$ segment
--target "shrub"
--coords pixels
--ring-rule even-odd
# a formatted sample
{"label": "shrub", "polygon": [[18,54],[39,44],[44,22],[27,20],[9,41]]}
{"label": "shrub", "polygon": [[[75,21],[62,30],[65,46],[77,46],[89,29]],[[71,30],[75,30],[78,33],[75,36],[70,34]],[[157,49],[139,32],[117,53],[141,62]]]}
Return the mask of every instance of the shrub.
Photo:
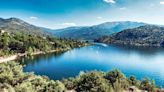
{"label": "shrub", "polygon": [[76,91],[79,92],[110,92],[110,87],[106,80],[104,79],[101,73],[97,72],[89,72],[91,73],[86,73],[80,76],[79,79],[78,83],[77,84]]}
{"label": "shrub", "polygon": [[140,87],[139,86],[139,82],[136,78],[135,76],[130,76],[128,80],[129,84],[132,86]]}
{"label": "shrub", "polygon": [[[130,85],[129,84],[125,76],[118,70],[114,70],[109,72],[105,75],[105,79],[107,79],[114,89],[116,85],[117,84],[118,84],[122,87],[120,88],[126,89],[128,89],[126,88]],[[118,83],[116,83],[117,81]]]}
{"label": "shrub", "polygon": [[149,92],[155,92],[156,88],[155,86],[155,82],[148,79],[149,78],[145,78],[141,81],[140,85],[140,89],[145,90],[147,90]]}
{"label": "shrub", "polygon": [[65,87],[64,84],[59,81],[56,81],[50,80],[46,77],[41,76],[37,76],[33,74],[28,73],[24,73],[22,70],[22,66],[17,63],[13,62],[10,62],[6,63],[0,64],[0,91],[9,92],[61,92],[65,91]]}

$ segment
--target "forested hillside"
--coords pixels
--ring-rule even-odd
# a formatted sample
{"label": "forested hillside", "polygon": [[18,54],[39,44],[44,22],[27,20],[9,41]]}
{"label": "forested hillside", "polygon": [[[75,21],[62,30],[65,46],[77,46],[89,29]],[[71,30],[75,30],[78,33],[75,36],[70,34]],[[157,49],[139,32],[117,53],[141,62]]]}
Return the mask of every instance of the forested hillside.
{"label": "forested hillside", "polygon": [[109,36],[103,37],[97,40],[99,42],[101,42],[109,44],[119,44],[128,45],[143,46],[164,46],[164,27],[153,25],[147,25],[143,26],[131,29],[124,30],[115,34],[113,34]]}
{"label": "forested hillside", "polygon": [[26,53],[30,54],[34,52],[42,51],[44,52],[48,52],[52,50],[62,51],[63,50],[68,50],[72,48],[79,47],[87,45],[87,43],[78,41],[62,39],[58,39],[53,37],[48,36],[43,37],[42,35],[42,37],[38,35],[38,36],[24,34],[22,33],[12,33],[1,31],[0,36],[0,57],[4,56],[8,56],[14,54],[22,53]]}
{"label": "forested hillside", "polygon": [[79,40],[93,40],[103,36],[111,35],[110,34],[119,32],[125,29],[133,28],[145,25],[147,24],[139,22],[123,21],[119,21],[121,22],[108,22],[97,25],[85,27],[71,27],[62,29],[58,29],[53,31],[51,30],[52,31],[48,31],[54,33],[54,35],[60,38],[69,38]]}

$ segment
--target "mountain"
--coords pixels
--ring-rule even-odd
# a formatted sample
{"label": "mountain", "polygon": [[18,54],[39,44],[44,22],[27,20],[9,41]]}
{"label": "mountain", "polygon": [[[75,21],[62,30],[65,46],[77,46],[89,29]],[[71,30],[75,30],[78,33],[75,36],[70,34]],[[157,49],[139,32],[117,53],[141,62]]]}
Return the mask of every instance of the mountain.
{"label": "mountain", "polygon": [[103,37],[97,40],[97,42],[101,42],[109,44],[117,44],[128,45],[143,46],[164,46],[164,27],[155,25],[147,25],[143,26],[131,29],[127,29],[118,33],[112,34],[113,35]]}
{"label": "mountain", "polygon": [[0,30],[4,30],[5,31],[14,33],[17,32],[26,34],[37,35],[45,35],[43,36],[48,35],[50,34],[46,32],[45,33],[45,28],[38,27],[30,24],[20,19],[16,18],[12,18],[6,19],[0,18]]}
{"label": "mountain", "polygon": [[52,31],[51,31],[55,36],[63,38],[69,38],[81,40],[93,40],[100,37],[112,34],[113,33],[119,32],[125,29],[138,27],[141,26],[145,25],[145,23],[138,22],[122,21],[120,22],[108,22],[101,24],[88,27],[69,27],[64,29],[60,29]]}

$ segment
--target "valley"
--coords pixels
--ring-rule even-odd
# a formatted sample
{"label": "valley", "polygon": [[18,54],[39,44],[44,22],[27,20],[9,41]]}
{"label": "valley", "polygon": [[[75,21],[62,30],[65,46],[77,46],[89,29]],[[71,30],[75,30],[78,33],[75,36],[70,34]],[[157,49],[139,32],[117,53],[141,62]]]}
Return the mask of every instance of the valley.
{"label": "valley", "polygon": [[[28,23],[20,19],[16,18],[11,18],[7,19],[1,19],[0,34],[0,71],[2,71],[0,75],[0,90],[13,90],[22,92],[24,90],[34,92],[45,91],[43,90],[49,91],[56,92],[56,90],[63,91],[75,91],[79,92],[83,91],[98,90],[105,92],[127,92],[131,90],[142,91],[146,90],[152,92],[163,92],[163,80],[161,74],[157,71],[160,71],[162,66],[157,68],[153,66],[163,62],[159,61],[158,58],[163,59],[163,30],[163,26],[153,25],[146,25],[146,23],[130,22],[110,22],[95,26],[89,27],[72,27],[64,29],[54,30],[35,26]],[[40,85],[43,89],[38,88],[37,84],[34,83],[41,83]],[[94,82],[90,84],[90,82],[84,80],[91,80]],[[14,71],[14,69],[19,68],[20,71]],[[147,65],[147,63],[150,67],[141,67]],[[39,78],[40,82],[34,82]],[[4,82],[3,78],[8,78]],[[150,58],[148,63],[146,57],[147,58]],[[137,73],[142,70],[144,72]],[[18,75],[12,74],[16,72]],[[146,77],[152,78],[148,80]],[[57,35],[59,34],[63,34],[62,36]],[[14,78],[15,76],[19,76],[15,79]],[[10,67],[9,70],[5,68]],[[31,74],[32,71],[35,74]],[[118,73],[119,77],[116,77]],[[86,87],[90,87],[87,90]],[[94,84],[96,86],[91,86]],[[17,81],[21,80],[22,82]],[[114,81],[112,81],[114,77]],[[95,41],[96,43],[92,42]],[[4,74],[9,73],[6,75]]]}
{"label": "valley", "polygon": [[164,0],[0,0],[0,92],[164,92],[164,11]]}

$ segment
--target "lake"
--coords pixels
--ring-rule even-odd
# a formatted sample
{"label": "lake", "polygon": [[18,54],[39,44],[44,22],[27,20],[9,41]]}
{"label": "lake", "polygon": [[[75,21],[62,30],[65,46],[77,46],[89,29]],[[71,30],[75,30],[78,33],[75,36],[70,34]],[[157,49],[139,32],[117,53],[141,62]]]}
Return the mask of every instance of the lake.
{"label": "lake", "polygon": [[141,79],[145,77],[148,77],[156,81],[156,84],[164,87],[164,48],[160,48],[152,47],[151,48],[145,47],[139,47],[119,46],[109,45],[109,46],[98,44],[97,45],[82,47],[83,48],[78,48],[68,51],[64,53],[57,54],[39,55],[32,59],[25,59],[21,60],[27,65],[23,68],[25,72],[34,72],[35,74],[48,76],[51,79],[57,79],[59,80],[63,78],[74,77],[78,75],[80,71],[90,71],[92,70],[109,71],[113,69],[118,69],[122,72],[127,76],[134,75],[138,78],[136,79]]}

